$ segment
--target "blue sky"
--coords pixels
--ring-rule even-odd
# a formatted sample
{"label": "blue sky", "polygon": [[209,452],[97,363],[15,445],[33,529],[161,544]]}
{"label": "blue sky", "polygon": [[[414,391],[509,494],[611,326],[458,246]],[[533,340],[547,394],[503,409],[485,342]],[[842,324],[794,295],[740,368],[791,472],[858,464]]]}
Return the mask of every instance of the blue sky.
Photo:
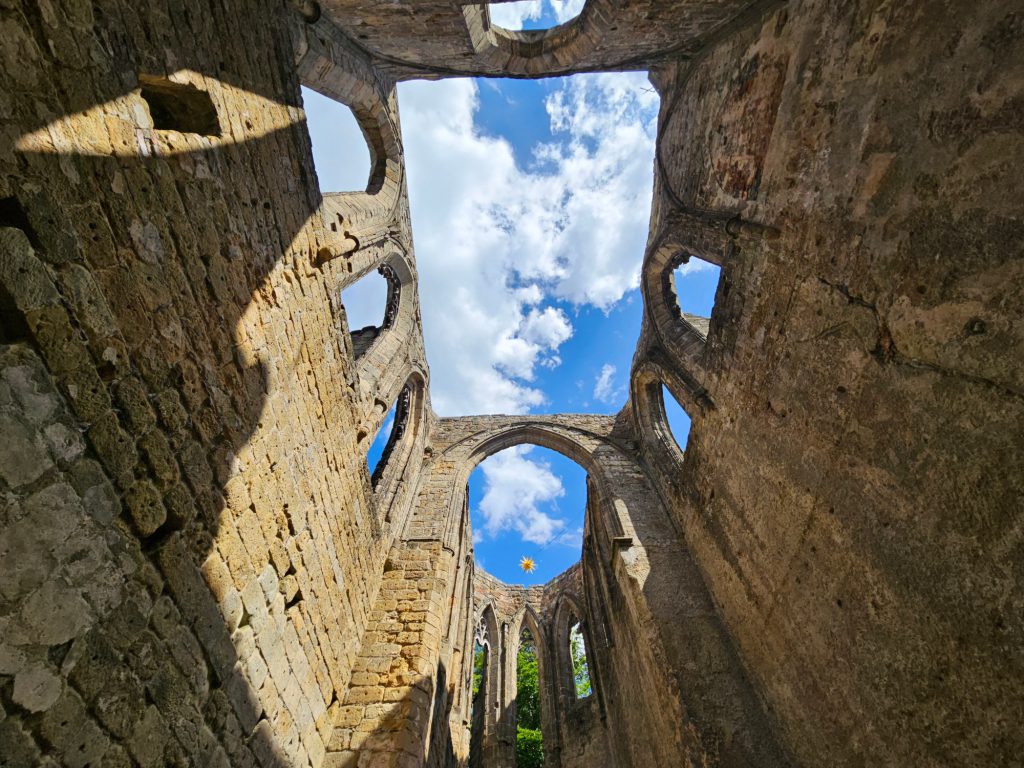
{"label": "blue sky", "polygon": [[[424,330],[434,408],[442,417],[482,413],[617,413],[628,398],[628,372],[642,322],[639,274],[649,224],[657,98],[644,73],[614,73],[542,80],[451,80],[401,83],[399,93]],[[523,446],[498,453],[477,467],[470,480],[470,503],[478,563],[508,583],[544,583],[579,559],[585,500],[585,472],[573,462],[544,448]],[[361,190],[365,185],[370,162],[354,120],[345,108],[303,91],[322,191]],[[342,292],[351,329],[381,322],[386,285],[374,274]],[[718,274],[696,259],[675,274],[686,311],[709,315]],[[672,432],[684,447],[690,421],[666,392],[665,403]],[[388,418],[368,456],[371,469],[382,451],[390,429]],[[558,21],[551,0],[545,0],[535,25],[546,26]],[[526,554],[538,561],[538,571],[526,577],[516,564]],[[561,15],[573,12],[572,2],[558,4]]]}
{"label": "blue sky", "polygon": [[579,14],[583,7],[585,0],[519,0],[515,2],[489,4],[492,24],[509,29],[518,30],[545,29],[567,21]]}

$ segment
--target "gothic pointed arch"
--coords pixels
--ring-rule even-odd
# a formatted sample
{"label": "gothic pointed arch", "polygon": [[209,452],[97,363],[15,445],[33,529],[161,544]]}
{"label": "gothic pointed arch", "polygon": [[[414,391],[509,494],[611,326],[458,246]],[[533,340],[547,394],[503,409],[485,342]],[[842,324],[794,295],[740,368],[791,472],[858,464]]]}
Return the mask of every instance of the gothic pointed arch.
{"label": "gothic pointed arch", "polygon": [[577,692],[571,645],[573,628],[578,626],[583,639],[586,666],[592,693],[597,693],[597,684],[593,659],[593,648],[592,635],[586,613],[582,608],[583,602],[570,592],[563,592],[560,596],[554,615],[553,631],[554,659],[556,666],[555,674],[559,687],[560,698],[566,706],[570,706],[576,701],[590,697],[590,693],[581,697]]}

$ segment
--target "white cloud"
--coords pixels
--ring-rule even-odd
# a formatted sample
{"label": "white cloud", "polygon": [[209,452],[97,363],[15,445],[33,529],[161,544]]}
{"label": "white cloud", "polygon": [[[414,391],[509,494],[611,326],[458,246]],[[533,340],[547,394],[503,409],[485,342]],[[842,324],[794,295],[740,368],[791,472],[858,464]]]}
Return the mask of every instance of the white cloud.
{"label": "white cloud", "polygon": [[586,1],[587,0],[549,0],[551,6],[555,17],[560,24],[580,14]]}
{"label": "white cloud", "polygon": [[548,463],[527,458],[530,446],[522,446],[508,449],[491,457],[481,465],[484,477],[484,494],[479,507],[484,519],[483,535],[493,538],[506,531],[516,531],[526,541],[544,546],[551,543],[564,534],[565,522],[549,515],[540,509],[539,505],[553,501],[565,495],[565,490],[560,478],[553,473]]}
{"label": "white cloud", "polygon": [[535,20],[540,18],[543,10],[541,0],[518,0],[514,2],[498,3],[489,3],[489,10],[492,23],[497,26],[513,30],[522,29],[526,20]]}
{"label": "white cloud", "polygon": [[720,270],[720,267],[697,257],[692,257],[685,263],[680,265],[675,269],[675,273],[681,275],[686,275],[696,272],[714,270]]}
{"label": "white cloud", "polygon": [[601,372],[597,377],[597,381],[594,382],[594,396],[602,402],[610,402],[614,399],[617,391],[614,387],[615,366],[606,364],[601,368]]}
{"label": "white cloud", "polygon": [[380,429],[378,434],[381,434],[390,436],[391,431],[394,424],[395,410],[395,406],[392,406],[388,413],[386,418]]}
{"label": "white cloud", "polygon": [[522,29],[526,20],[539,20],[547,7],[559,25],[579,15],[586,0],[518,0],[514,2],[500,3],[490,3],[489,7],[492,23],[503,28],[514,30]]}
{"label": "white cloud", "polygon": [[555,543],[577,549],[582,549],[583,537],[583,528],[581,526],[572,530],[568,530],[558,535],[555,539]]}
{"label": "white cloud", "polygon": [[431,368],[432,403],[441,415],[493,412],[521,413],[545,404],[545,395],[532,384],[537,366],[557,367],[559,346],[573,334],[569,316],[549,303],[559,301],[608,309],[639,283],[639,270],[646,241],[653,174],[653,146],[658,97],[641,73],[615,73],[570,77],[548,96],[546,105],[556,141],[534,147],[534,164],[521,168],[508,141],[483,134],[477,126],[478,90],[473,80],[401,83],[399,89],[426,347]]}
{"label": "white cloud", "polygon": [[535,366],[553,367],[561,360],[553,352],[572,335],[572,327],[568,319],[560,309],[548,307],[543,310],[532,309],[521,321],[513,337],[504,337],[498,341],[495,353],[497,366],[510,375],[528,381],[533,379]]}

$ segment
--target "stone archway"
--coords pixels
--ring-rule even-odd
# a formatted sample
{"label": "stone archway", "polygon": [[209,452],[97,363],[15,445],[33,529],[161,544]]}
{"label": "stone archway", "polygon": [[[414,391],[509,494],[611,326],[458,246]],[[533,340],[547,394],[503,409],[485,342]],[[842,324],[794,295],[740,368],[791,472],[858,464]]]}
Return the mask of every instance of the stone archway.
{"label": "stone archway", "polygon": [[[471,724],[469,760],[469,768],[483,768],[493,764],[493,758],[497,748],[496,739],[497,717],[503,673],[501,661],[503,652],[501,636],[492,603],[487,604],[479,611],[473,637],[472,662],[469,666],[469,683],[471,691]],[[478,691],[472,691],[477,666],[478,648],[482,648],[483,660]]]}

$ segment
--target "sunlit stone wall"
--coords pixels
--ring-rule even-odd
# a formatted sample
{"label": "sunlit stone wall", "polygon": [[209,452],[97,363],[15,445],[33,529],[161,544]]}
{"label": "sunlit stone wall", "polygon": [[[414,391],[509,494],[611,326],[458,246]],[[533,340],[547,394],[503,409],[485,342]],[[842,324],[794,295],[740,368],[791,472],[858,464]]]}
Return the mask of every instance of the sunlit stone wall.
{"label": "sunlit stone wall", "polygon": [[[1011,765],[1021,753],[1022,472],[1021,264],[1022,22],[1011,2],[662,2],[589,2],[577,20],[549,34],[499,35],[478,6],[444,2],[255,2],[27,0],[0,6],[0,685],[0,761],[5,765],[463,767],[470,753],[469,683],[474,629],[484,619],[499,651],[484,756],[508,764],[515,621],[535,621],[547,653],[549,768],[602,764],[724,766]],[[648,70],[662,97],[651,238],[641,282],[645,315],[628,404],[620,415],[434,417],[430,408],[394,79],[478,74],[545,75],[606,69]],[[542,589],[516,590],[475,571],[465,489],[471,469],[489,454],[518,443],[540,443],[581,463],[590,477],[582,562]],[[365,192],[319,193],[300,101],[300,83],[351,106],[371,149],[372,169]],[[388,321],[354,356],[340,290],[382,266],[394,288]],[[665,273],[690,252],[723,266],[712,318],[679,315]],[[565,658],[569,607],[584,624],[595,692],[590,701],[568,701]],[[382,473],[372,479],[364,457],[393,402],[404,413]],[[671,442],[660,399],[664,383],[694,420],[685,454]]]}
{"label": "sunlit stone wall", "polygon": [[[411,248],[397,131],[380,147],[381,177],[374,191],[321,208],[299,96],[299,78],[332,89],[386,128],[395,106],[391,86],[334,41],[329,62],[314,30],[288,5],[175,1],[152,3],[9,4],[0,10],[4,62],[0,154],[0,271],[3,330],[0,348],[0,499],[0,763],[15,766],[35,765],[42,753],[62,765],[321,765],[383,574],[384,560],[415,485],[429,405],[421,382],[406,432],[382,481],[373,489],[363,458],[384,413],[411,376],[424,370],[413,284],[398,317],[360,371],[354,365],[339,291],[363,272]],[[347,82],[334,76],[346,61]]]}

